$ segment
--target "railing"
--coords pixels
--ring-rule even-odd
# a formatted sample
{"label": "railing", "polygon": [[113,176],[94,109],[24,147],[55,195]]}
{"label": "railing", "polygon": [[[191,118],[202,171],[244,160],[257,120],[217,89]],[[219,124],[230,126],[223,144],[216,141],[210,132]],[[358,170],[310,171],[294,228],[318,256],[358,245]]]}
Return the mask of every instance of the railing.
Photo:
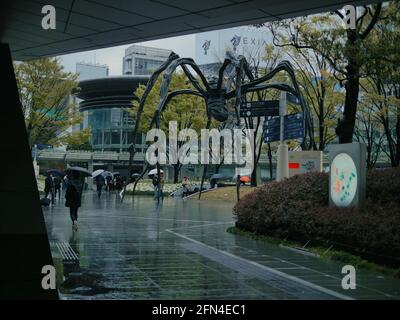
{"label": "railing", "polygon": [[[102,151],[69,150],[68,151],[52,150],[47,149],[43,150],[39,150],[37,154],[37,160],[50,160],[73,161],[96,161],[100,160],[104,161],[125,162],[129,161],[129,152],[121,152],[121,153],[109,151],[102,152]],[[260,157],[259,164],[268,164],[269,160],[267,154],[263,153]],[[136,152],[134,159],[136,161],[144,161],[145,154],[141,152]],[[377,162],[379,164],[386,164],[390,162],[387,156],[381,155]],[[329,158],[327,153],[324,153],[323,157],[323,161],[324,165],[329,164]],[[276,164],[276,156],[274,153],[272,159],[273,164]]]}
{"label": "railing", "polygon": [[[120,153],[114,152],[89,151],[81,150],[71,150],[67,151],[53,150],[40,150],[37,154],[37,160],[50,160],[73,161],[95,161],[99,160],[108,161],[123,161],[125,162],[129,160],[129,152],[124,152]],[[134,159],[136,161],[144,161],[144,153],[136,153]]]}

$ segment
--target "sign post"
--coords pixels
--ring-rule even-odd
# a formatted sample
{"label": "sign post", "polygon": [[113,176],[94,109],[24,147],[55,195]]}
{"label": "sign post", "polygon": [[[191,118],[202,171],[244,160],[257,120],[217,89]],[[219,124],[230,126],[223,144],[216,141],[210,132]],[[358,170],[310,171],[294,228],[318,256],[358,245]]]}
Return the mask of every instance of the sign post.
{"label": "sign post", "polygon": [[240,117],[264,117],[275,116],[279,115],[279,106],[280,104],[278,100],[262,100],[260,101],[256,101],[242,102],[240,108]]}
{"label": "sign post", "polygon": [[285,118],[287,111],[287,97],[286,92],[281,92],[279,107],[280,125],[280,141],[277,152],[277,171],[276,180],[279,181],[289,177],[288,158],[288,146],[285,142],[285,129],[284,124]]}

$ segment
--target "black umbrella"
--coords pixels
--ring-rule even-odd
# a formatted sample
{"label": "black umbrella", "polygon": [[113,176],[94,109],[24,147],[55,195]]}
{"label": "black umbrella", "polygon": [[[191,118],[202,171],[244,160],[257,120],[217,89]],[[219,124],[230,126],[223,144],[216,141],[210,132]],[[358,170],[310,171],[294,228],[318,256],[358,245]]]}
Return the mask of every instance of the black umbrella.
{"label": "black umbrella", "polygon": [[66,172],[77,172],[81,175],[89,177],[93,176],[92,175],[92,173],[86,169],[81,167],[77,167],[77,166],[75,167],[70,167],[66,169]]}
{"label": "black umbrella", "polygon": [[61,176],[59,177],[63,176],[63,174],[61,170],[57,169],[49,169],[51,170],[47,170],[46,173],[48,175],[50,174],[54,176]]}

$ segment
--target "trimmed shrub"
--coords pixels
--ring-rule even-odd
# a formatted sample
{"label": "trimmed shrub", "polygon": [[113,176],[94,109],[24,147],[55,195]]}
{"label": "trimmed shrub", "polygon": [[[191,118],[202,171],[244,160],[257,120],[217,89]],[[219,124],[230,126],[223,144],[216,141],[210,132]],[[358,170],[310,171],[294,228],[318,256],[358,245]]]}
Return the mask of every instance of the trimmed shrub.
{"label": "trimmed shrub", "polygon": [[234,207],[234,214],[237,218],[237,227],[259,234],[299,241],[328,242],[338,248],[361,255],[371,260],[393,264],[400,263],[400,167],[381,170],[372,170],[367,173],[367,198],[365,206],[361,208],[332,208],[328,206],[329,200],[329,175],[324,173],[311,173],[295,176],[278,183],[274,182],[268,183],[243,197]]}

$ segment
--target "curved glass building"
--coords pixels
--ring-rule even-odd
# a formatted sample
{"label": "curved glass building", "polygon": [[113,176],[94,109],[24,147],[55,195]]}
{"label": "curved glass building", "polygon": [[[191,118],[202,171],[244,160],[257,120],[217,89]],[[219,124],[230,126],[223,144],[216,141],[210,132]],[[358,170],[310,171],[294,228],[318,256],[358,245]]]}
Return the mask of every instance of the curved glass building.
{"label": "curved glass building", "polygon": [[[105,151],[115,151],[119,152],[126,151],[133,141],[132,133],[133,129],[133,121],[130,115],[125,109],[132,107],[132,100],[137,99],[133,94],[139,84],[146,84],[149,78],[148,76],[119,76],[115,77],[107,77],[81,81],[79,84],[80,89],[76,97],[80,99],[79,107],[84,116],[84,128],[91,127],[91,143],[94,150]],[[142,134],[137,134],[135,144],[138,149],[142,150],[143,145]]]}

